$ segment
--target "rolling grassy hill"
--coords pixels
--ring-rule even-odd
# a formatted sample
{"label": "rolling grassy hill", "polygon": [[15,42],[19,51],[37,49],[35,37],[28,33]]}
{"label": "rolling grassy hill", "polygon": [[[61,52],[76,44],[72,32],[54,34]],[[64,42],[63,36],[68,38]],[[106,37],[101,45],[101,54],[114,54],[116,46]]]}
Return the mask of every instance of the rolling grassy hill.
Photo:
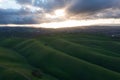
{"label": "rolling grassy hill", "polygon": [[120,80],[120,41],[111,38],[106,36],[95,35],[89,34],[56,34],[54,35],[42,36],[35,38],[1,38],[0,41],[0,80]]}

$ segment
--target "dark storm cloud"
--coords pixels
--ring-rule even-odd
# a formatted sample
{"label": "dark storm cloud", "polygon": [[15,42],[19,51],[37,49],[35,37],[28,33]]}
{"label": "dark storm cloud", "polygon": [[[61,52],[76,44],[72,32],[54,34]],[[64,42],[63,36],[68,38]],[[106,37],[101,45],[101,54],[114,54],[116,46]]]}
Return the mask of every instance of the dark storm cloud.
{"label": "dark storm cloud", "polygon": [[118,7],[118,3],[120,3],[120,1],[118,0],[75,0],[73,4],[68,8],[69,12],[76,13],[91,13],[92,11],[92,13],[103,9],[110,8]]}
{"label": "dark storm cloud", "polygon": [[111,9],[106,9],[99,12],[98,12],[91,17],[98,18],[120,18],[120,9],[116,8],[117,9],[109,8]]}
{"label": "dark storm cloud", "polygon": [[24,4],[31,4],[32,0],[16,0],[18,3],[23,5]]}
{"label": "dark storm cloud", "polygon": [[3,10],[5,9],[0,9],[0,16],[1,20],[0,18],[0,24],[32,24],[37,23],[37,22],[32,15],[34,15],[29,12],[22,10],[15,10],[11,9]]}
{"label": "dark storm cloud", "polygon": [[33,18],[30,16],[27,17],[22,15],[1,15],[0,17],[3,19],[0,19],[0,24],[34,24],[38,22]]}

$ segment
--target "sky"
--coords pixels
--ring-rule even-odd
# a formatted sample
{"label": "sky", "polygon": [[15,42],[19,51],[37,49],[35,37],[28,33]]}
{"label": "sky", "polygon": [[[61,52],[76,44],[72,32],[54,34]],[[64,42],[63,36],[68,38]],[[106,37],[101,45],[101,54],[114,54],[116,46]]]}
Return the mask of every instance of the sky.
{"label": "sky", "polygon": [[62,27],[69,27],[78,26],[100,24],[106,24],[110,25],[111,24],[120,25],[120,0],[0,0],[0,26],[5,25],[9,26],[10,25],[19,26],[24,25],[28,25],[28,26],[32,25],[32,26],[34,25],[38,27],[40,26],[47,27],[52,27],[56,28],[61,26]]}

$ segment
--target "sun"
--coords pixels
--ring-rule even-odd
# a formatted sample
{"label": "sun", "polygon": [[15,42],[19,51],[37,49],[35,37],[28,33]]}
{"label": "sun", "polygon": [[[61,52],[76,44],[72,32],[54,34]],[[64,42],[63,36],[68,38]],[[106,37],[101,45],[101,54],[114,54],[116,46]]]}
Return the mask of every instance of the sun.
{"label": "sun", "polygon": [[54,13],[56,17],[64,17],[65,15],[65,10],[63,9],[57,9],[59,10],[55,10]]}
{"label": "sun", "polygon": [[58,10],[54,10],[52,14],[48,13],[45,14],[45,17],[48,18],[55,19],[59,18],[63,18],[64,19],[66,15],[65,9],[56,9]]}

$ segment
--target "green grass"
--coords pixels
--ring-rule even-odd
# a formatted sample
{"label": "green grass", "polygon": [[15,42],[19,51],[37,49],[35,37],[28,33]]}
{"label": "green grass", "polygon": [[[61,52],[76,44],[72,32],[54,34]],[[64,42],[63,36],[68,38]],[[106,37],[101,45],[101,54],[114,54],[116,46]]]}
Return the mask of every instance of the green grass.
{"label": "green grass", "polygon": [[[120,42],[112,39],[106,36],[94,35],[88,34],[90,35],[84,34],[58,34],[54,35],[48,36],[43,36],[36,38],[27,39],[19,38],[7,38],[1,39],[0,46],[0,80],[120,80]],[[31,74],[33,70],[38,70],[42,72],[42,78],[37,77]]]}

